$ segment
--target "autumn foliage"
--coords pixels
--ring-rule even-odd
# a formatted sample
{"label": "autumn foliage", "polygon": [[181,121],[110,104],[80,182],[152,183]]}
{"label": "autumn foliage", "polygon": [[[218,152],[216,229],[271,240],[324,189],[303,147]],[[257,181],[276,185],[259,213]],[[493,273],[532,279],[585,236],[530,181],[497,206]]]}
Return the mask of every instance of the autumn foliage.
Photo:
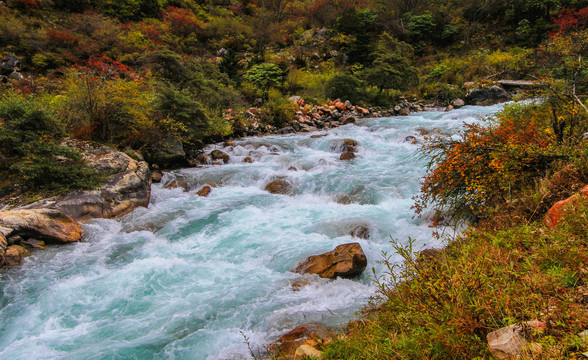
{"label": "autumn foliage", "polygon": [[513,105],[505,110],[499,116],[484,123],[468,124],[459,135],[459,139],[447,136],[430,137],[421,152],[430,158],[429,171],[421,185],[422,195],[417,199],[416,206],[417,212],[422,212],[427,206],[432,204],[441,210],[450,208],[458,217],[475,218],[482,216],[479,211],[481,206],[491,207],[492,204],[512,200],[516,191],[534,179],[542,175],[553,161],[564,157],[563,148],[558,146],[553,132],[545,121],[545,105],[531,105],[527,108],[520,105]]}

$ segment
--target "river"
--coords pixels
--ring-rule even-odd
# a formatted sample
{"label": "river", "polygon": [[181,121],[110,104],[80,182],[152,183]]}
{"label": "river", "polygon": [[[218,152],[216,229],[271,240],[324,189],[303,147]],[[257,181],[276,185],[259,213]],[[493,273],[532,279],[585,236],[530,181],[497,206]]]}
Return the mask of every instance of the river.
{"label": "river", "polygon": [[[416,249],[442,246],[442,242],[432,237],[427,222],[413,218],[412,199],[419,192],[419,181],[425,173],[424,161],[415,155],[420,144],[413,144],[409,136],[422,140],[422,134],[434,129],[455,133],[467,122],[474,122],[501,109],[501,105],[486,107],[467,107],[449,112],[423,112],[404,117],[361,119],[356,123],[317,133],[267,136],[240,139],[231,147],[215,146],[231,155],[229,164],[179,170],[164,174],[163,184],[179,177],[193,186],[189,193],[153,184],[151,204],[117,220],[94,220],[84,225],[85,238],[83,242],[36,252],[20,266],[4,270],[0,276],[0,359],[250,359],[244,336],[255,351],[301,323],[321,321],[337,326],[350,320],[376,290],[371,281],[372,267],[377,275],[383,272],[382,251],[390,251],[390,237],[406,242],[409,236],[415,240]],[[368,268],[359,279],[324,280],[292,273],[291,269],[308,256],[322,253],[348,242],[359,242],[368,258]],[[273,195],[264,190],[265,184],[277,178],[286,178],[293,186],[293,195]],[[359,141],[356,160],[340,162],[338,145],[343,138]],[[194,193],[206,182],[219,184],[208,197],[199,197]],[[360,225],[369,229],[369,239],[354,238],[349,234]],[[312,279],[310,284],[295,292],[291,284],[302,278]],[[254,163],[243,163],[245,156],[253,157]],[[319,138],[309,137],[318,134],[327,135]]]}

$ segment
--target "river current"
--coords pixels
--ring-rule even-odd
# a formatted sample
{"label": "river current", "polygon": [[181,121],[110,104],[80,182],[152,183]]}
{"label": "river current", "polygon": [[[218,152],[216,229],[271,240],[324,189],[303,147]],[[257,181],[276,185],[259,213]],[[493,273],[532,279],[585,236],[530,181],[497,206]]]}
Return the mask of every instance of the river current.
{"label": "river current", "polygon": [[[151,204],[116,220],[99,219],[84,225],[85,238],[83,242],[36,252],[20,266],[0,272],[0,359],[251,359],[244,335],[254,351],[300,324],[312,321],[321,321],[337,326],[348,322],[375,292],[371,276],[383,273],[382,251],[391,252],[390,237],[405,243],[410,235],[417,249],[443,246],[434,238],[427,222],[413,217],[412,197],[418,194],[420,180],[425,174],[424,161],[416,155],[422,135],[434,129],[457,134],[465,122],[474,122],[501,109],[501,105],[487,107],[467,107],[449,112],[423,112],[404,117],[360,119],[357,123],[315,133],[243,138],[230,147],[212,146],[230,154],[232,160],[226,165],[186,169],[165,173],[162,184],[153,184]],[[291,269],[308,256],[322,253],[348,242],[359,242],[368,258],[368,267],[360,278],[328,280],[292,273]],[[273,195],[264,190],[266,183],[283,177],[293,184],[293,195]],[[359,142],[355,160],[339,161],[341,139],[353,139]],[[162,185],[178,178],[186,180],[193,190],[164,189]],[[194,194],[203,184],[212,182],[218,185],[207,198]],[[349,234],[361,226],[369,229],[369,239],[354,238]],[[296,291],[291,283],[304,278],[311,283]],[[253,157],[254,163],[243,163],[246,156]]]}

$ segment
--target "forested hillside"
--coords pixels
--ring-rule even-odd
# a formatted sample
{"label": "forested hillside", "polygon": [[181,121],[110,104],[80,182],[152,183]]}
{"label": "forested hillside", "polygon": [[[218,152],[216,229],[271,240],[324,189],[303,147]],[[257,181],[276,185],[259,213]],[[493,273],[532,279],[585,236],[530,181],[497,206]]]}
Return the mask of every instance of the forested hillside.
{"label": "forested hillside", "polygon": [[[338,98],[367,106],[390,106],[402,95],[444,104],[465,94],[464,83],[506,78],[546,80],[574,77],[578,93],[586,87],[585,73],[578,74],[575,69],[585,63],[586,35],[587,4],[586,0],[444,1],[319,0],[315,1],[253,0],[194,1],[190,0],[11,0],[0,2],[0,54],[17,56],[3,58],[0,115],[4,121],[1,169],[35,187],[88,187],[95,183],[88,174],[72,169],[64,179],[57,170],[79,161],[75,154],[55,147],[62,137],[69,136],[139,150],[157,163],[156,148],[182,146],[192,150],[213,139],[242,134],[253,127],[282,127],[292,119],[295,110],[289,98],[297,94],[310,106]],[[30,131],[39,118],[44,125]],[[60,154],[60,161],[44,154]]]}

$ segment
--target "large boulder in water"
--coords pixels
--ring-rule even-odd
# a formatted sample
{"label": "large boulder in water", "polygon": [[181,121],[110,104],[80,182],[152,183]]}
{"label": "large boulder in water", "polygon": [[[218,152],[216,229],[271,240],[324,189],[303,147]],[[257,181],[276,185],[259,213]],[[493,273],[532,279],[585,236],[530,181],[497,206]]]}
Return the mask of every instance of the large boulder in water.
{"label": "large boulder in water", "polygon": [[230,156],[226,153],[220,150],[216,149],[210,153],[211,158],[214,160],[222,160],[225,164],[229,162],[230,158]]}
{"label": "large boulder in water", "polygon": [[59,210],[53,209],[30,209],[26,210],[12,210],[0,212],[0,226],[12,229],[12,235],[17,235],[26,238],[32,237],[50,242],[63,243],[75,242],[80,240],[82,236],[82,228],[79,223]]}
{"label": "large boulder in water", "polygon": [[83,190],[75,191],[61,197],[45,199],[22,208],[31,209],[46,208],[57,209],[76,220],[84,221],[96,218],[111,218],[124,215],[140,206],[147,207],[150,199],[151,175],[147,162],[134,160],[126,154],[106,146],[72,140],[67,140],[64,145],[78,149],[89,166],[104,174],[110,174],[99,188],[92,190]]}
{"label": "large boulder in water", "polygon": [[297,266],[294,271],[298,273],[305,273],[316,274],[323,278],[333,279],[337,277],[344,277],[348,278],[360,275],[367,266],[367,259],[359,243],[350,243],[337,246],[334,250],[320,255],[311,256]]}
{"label": "large boulder in water", "polygon": [[470,105],[492,105],[510,100],[511,96],[506,90],[499,86],[496,85],[488,87],[478,87],[471,89],[468,93],[465,98],[466,103]]}
{"label": "large boulder in water", "polygon": [[272,181],[265,186],[265,190],[273,194],[290,194],[292,191],[292,186],[287,180],[281,179],[280,179]]}

